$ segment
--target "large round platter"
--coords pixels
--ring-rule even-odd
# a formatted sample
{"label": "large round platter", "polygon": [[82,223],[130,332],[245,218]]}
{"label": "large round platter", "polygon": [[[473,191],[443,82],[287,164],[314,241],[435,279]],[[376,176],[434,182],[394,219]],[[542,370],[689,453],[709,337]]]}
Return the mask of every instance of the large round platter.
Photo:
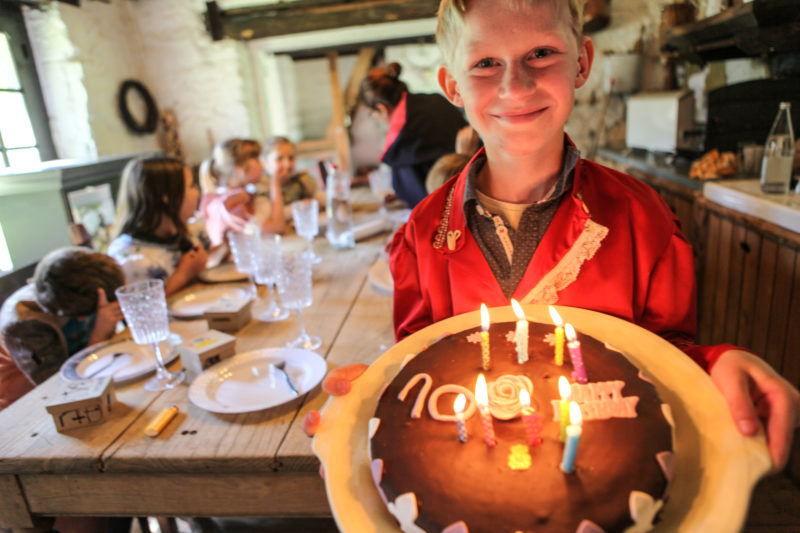
{"label": "large round platter", "polygon": [[207,283],[222,283],[229,282],[244,281],[248,279],[247,274],[240,272],[234,263],[230,262],[226,262],[218,265],[212,268],[208,268],[202,271],[198,276],[199,279]]}
{"label": "large round platter", "polygon": [[[670,405],[674,420],[675,480],[663,512],[663,520],[656,525],[654,532],[700,533],[710,531],[721,533],[740,531],[745,521],[751,492],[756,483],[769,469],[771,464],[763,435],[753,438],[742,437],[733,423],[724,400],[708,376],[688,357],[662,338],[629,322],[593,311],[558,306],[560,315],[578,330],[610,345],[621,352],[654,381],[662,400]],[[369,421],[375,409],[379,390],[397,374],[406,355],[419,352],[445,334],[454,333],[478,326],[481,318],[478,311],[450,318],[430,326],[408,337],[383,354],[353,385],[351,392],[344,396],[330,397],[322,410],[322,422],[313,442],[313,448],[326,470],[325,482],[329,501],[339,529],[346,533],[397,533],[400,529],[385,507],[374,485],[367,455]],[[546,305],[529,305],[524,308],[529,321],[552,323]],[[516,320],[511,307],[490,309],[492,323]]]}
{"label": "large round platter", "polygon": [[168,307],[170,315],[176,318],[201,318],[206,310],[217,303],[227,300],[236,301],[245,301],[250,299],[250,293],[245,289],[240,287],[224,286],[210,286],[206,287],[194,286],[187,290],[172,298],[168,302]]}
{"label": "large round platter", "polygon": [[[84,379],[111,376],[114,383],[121,383],[137,379],[154,371],[156,367],[155,356],[152,345],[138,345],[132,339],[126,339],[105,341],[88,347],[74,354],[63,363],[60,369],[60,376],[67,381],[76,381]],[[159,343],[167,365],[178,357],[178,352],[173,348],[182,341],[179,337],[171,336],[169,340]]]}

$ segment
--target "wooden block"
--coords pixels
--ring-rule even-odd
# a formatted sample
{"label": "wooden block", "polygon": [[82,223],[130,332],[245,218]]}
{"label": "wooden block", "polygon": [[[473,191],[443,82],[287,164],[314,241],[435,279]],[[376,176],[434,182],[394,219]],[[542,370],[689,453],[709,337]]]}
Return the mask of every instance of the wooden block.
{"label": "wooden block", "polygon": [[56,397],[49,402],[46,406],[47,411],[52,415],[56,428],[59,432],[76,428],[89,426],[105,422],[110,415],[112,403],[115,399],[111,376],[101,378],[89,379],[64,383]]}
{"label": "wooden block", "polygon": [[224,299],[221,300],[205,311],[204,315],[208,323],[208,328],[228,332],[236,332],[249,323],[251,319],[251,314],[252,300],[245,301]]}
{"label": "wooden block", "polygon": [[194,338],[183,343],[177,347],[182,363],[190,379],[196,378],[202,371],[216,363],[233,356],[236,352],[236,338],[223,332],[211,329]]}

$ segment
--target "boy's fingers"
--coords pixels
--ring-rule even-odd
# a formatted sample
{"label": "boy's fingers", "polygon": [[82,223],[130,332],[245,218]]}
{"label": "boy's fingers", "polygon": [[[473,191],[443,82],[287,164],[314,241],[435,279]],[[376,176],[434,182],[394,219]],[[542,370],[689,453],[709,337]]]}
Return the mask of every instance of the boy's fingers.
{"label": "boy's fingers", "polygon": [[302,425],[303,429],[307,436],[312,437],[316,432],[319,426],[320,420],[320,413],[315,410],[311,410],[305,417]]}
{"label": "boy's fingers", "polygon": [[334,369],[330,374],[340,376],[349,381],[352,381],[359,377],[368,367],[368,365],[361,363],[354,364],[345,366]]}
{"label": "boy's fingers", "polygon": [[98,295],[97,306],[100,307],[108,304],[108,302],[106,294],[103,288],[99,288],[97,289]]}
{"label": "boy's fingers", "polygon": [[754,435],[760,427],[760,422],[751,397],[748,375],[738,367],[727,368],[723,370],[715,366],[712,372],[712,377],[726,401],[733,420],[741,433],[748,436]]}

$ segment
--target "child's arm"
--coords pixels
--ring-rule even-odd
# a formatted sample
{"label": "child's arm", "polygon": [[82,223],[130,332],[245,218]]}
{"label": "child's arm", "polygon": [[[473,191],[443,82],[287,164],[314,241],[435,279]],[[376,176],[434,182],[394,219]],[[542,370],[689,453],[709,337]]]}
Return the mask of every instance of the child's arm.
{"label": "child's arm", "polygon": [[280,182],[278,179],[270,179],[270,192],[271,210],[269,216],[263,222],[261,228],[262,232],[267,233],[282,234],[285,226],[284,207]]}
{"label": "child's arm", "polygon": [[207,251],[200,246],[196,246],[182,255],[174,273],[165,281],[165,292],[166,296],[170,296],[188,284],[205,268],[208,257]]}
{"label": "child's arm", "polygon": [[97,302],[95,323],[88,342],[89,346],[108,339],[114,334],[117,323],[124,318],[118,302],[109,302],[106,294],[103,288],[97,288]]}
{"label": "child's arm", "polygon": [[389,263],[394,285],[393,306],[393,318],[395,329],[396,340],[400,340],[408,335],[433,323],[432,313],[422,293],[415,253],[404,237],[406,226],[402,226],[395,234],[389,247]]}

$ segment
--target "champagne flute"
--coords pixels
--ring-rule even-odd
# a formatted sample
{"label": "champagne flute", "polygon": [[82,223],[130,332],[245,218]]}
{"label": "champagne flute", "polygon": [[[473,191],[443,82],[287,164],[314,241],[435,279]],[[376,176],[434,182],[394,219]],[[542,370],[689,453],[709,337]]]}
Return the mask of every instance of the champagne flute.
{"label": "champagne flute", "polygon": [[302,308],[312,305],[312,278],[311,265],[305,253],[299,253],[284,257],[281,272],[278,278],[278,291],[280,295],[282,304],[287,308],[297,310],[299,332],[298,337],[287,343],[287,346],[314,350],[320,347],[322,342],[319,337],[309,335],[304,326],[302,315]]}
{"label": "champagne flute", "polygon": [[115,291],[116,296],[135,343],[140,344],[152,344],[156,361],[156,375],[143,385],[146,390],[157,391],[172,389],[184,380],[185,376],[184,371],[168,372],[158,343],[170,336],[163,280],[153,279],[126,285],[119,288]]}
{"label": "champagne flute", "polygon": [[292,215],[296,232],[300,236],[308,241],[308,249],[307,253],[311,264],[319,264],[323,259],[314,252],[312,241],[318,233],[319,228],[318,223],[319,205],[317,199],[306,199],[293,202],[291,206]]}
{"label": "champagne flute", "polygon": [[289,317],[289,311],[279,306],[274,297],[273,287],[276,283],[282,266],[281,236],[269,234],[262,237],[251,250],[254,255],[253,259],[255,266],[254,276],[257,284],[266,286],[267,294],[266,298],[258,300],[254,310],[254,316],[259,320],[267,322],[281,321]]}

